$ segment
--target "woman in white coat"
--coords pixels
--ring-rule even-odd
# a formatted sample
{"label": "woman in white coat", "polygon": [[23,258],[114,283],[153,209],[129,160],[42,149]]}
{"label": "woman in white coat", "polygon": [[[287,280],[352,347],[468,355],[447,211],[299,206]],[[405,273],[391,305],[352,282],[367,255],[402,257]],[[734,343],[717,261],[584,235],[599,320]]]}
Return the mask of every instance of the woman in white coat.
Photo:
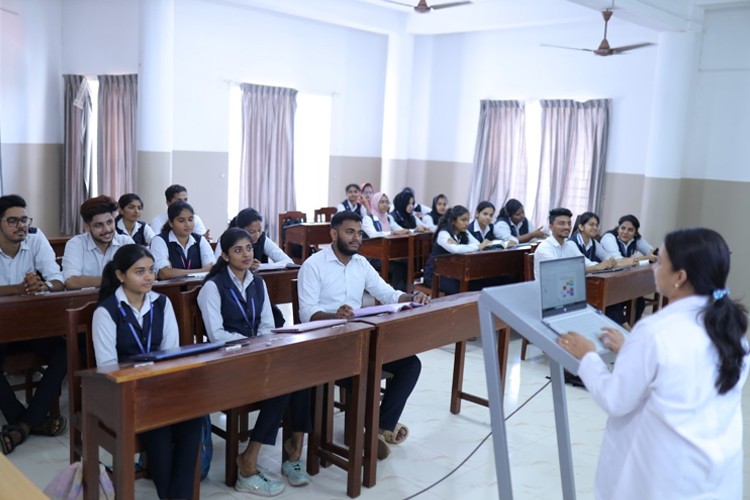
{"label": "woman in white coat", "polygon": [[669,305],[657,313],[640,321],[626,339],[613,330],[602,333],[603,344],[619,354],[612,372],[598,355],[591,341],[573,332],[559,337],[559,345],[581,360],[578,374],[597,403],[609,415],[597,470],[595,490],[597,499],[742,499],[743,473],[741,394],[748,370],[747,312],[744,306],[730,299],[726,283],[730,265],[730,252],[723,238],[711,229],[693,228],[675,231],[667,235],[658,255],[654,270],[657,291],[669,298]]}

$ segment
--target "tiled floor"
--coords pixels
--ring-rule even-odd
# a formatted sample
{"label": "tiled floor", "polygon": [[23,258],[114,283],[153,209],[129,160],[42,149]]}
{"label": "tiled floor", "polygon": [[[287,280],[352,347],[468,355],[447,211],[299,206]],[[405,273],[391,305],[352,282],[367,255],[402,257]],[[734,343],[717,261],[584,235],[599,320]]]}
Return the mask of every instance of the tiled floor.
{"label": "tiled floor", "polygon": [[[460,415],[452,415],[448,410],[453,358],[453,347],[431,351],[420,355],[423,365],[422,375],[401,419],[412,430],[408,442],[392,447],[391,457],[378,463],[377,486],[363,489],[361,499],[405,499],[416,495],[424,499],[496,499],[497,490],[491,442],[486,439],[490,432],[489,409],[464,402]],[[551,390],[548,386],[507,422],[514,499],[562,499],[560,484]],[[593,498],[593,481],[605,417],[584,390],[567,386],[567,395],[577,496],[581,499]],[[32,437],[8,457],[23,472],[42,488],[68,463],[68,434],[57,438]],[[520,340],[511,341],[509,372],[505,404],[507,415],[547,382],[548,367],[545,356],[531,346],[529,350],[530,358],[523,362],[519,361]],[[345,498],[345,476],[342,470],[331,466],[314,477],[311,485],[299,489],[289,487],[277,498],[330,499]],[[224,463],[224,440],[214,437],[214,458],[209,476],[201,485],[201,497],[206,498],[249,498],[223,485]],[[473,341],[468,349],[465,377],[465,391],[486,395],[481,345]],[[260,464],[279,476],[280,446],[266,447],[261,451]],[[136,482],[137,498],[151,499],[157,496],[150,480],[140,480]],[[343,418],[339,416],[336,423],[339,433],[343,425]],[[746,473],[745,490],[750,492]],[[750,420],[745,411],[745,425]]]}

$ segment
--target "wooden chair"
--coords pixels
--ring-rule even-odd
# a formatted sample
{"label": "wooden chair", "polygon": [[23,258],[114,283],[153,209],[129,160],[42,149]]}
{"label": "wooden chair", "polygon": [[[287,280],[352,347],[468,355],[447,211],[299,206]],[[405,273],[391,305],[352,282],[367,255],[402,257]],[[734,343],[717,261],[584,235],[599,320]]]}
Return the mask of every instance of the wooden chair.
{"label": "wooden chair", "polygon": [[[93,315],[98,303],[92,301],[79,308],[67,310],[67,327],[66,331],[67,341],[68,371],[70,420],[70,460],[71,464],[82,459],[82,419],[81,415],[82,407],[81,378],[76,374],[81,370],[96,367],[96,363],[93,344],[92,325]],[[113,454],[116,446],[116,438],[112,432],[104,426],[100,426],[97,430],[98,434],[97,439],[109,453]],[[194,485],[194,499],[200,498],[200,470],[199,453],[196,457],[196,463]],[[147,461],[144,461],[145,467],[135,473],[136,479],[147,477]],[[136,445],[136,451],[141,453],[144,449],[138,439]],[[78,340],[82,334],[83,346]]]}
{"label": "wooden chair", "polygon": [[424,237],[419,236],[413,237],[414,253],[414,276],[413,289],[430,296],[432,292],[431,284],[424,283],[424,267],[432,251],[433,239]]}
{"label": "wooden chair", "polygon": [[[250,438],[249,419],[249,413],[260,409],[260,402],[245,405],[222,411],[226,416],[226,430],[212,424],[212,433],[225,440],[226,444],[225,451],[225,483],[230,487],[234,486],[237,479],[237,468],[234,461],[239,453],[239,443]],[[190,290],[181,293],[178,308],[178,323],[180,327],[180,337],[182,346],[183,338],[186,343],[201,343],[209,341],[200,309],[197,303],[197,297],[201,287],[196,287]],[[285,441],[291,435],[290,430],[285,427],[283,432]]]}
{"label": "wooden chair", "polygon": [[314,222],[330,222],[333,216],[337,211],[336,207],[322,207],[322,208],[314,210]]}
{"label": "wooden chair", "polygon": [[278,219],[278,224],[279,240],[278,238],[279,247],[283,249],[285,241],[284,236],[284,225],[287,220],[294,219],[298,220],[302,222],[307,222],[307,217],[304,212],[296,211],[287,211],[279,214]]}

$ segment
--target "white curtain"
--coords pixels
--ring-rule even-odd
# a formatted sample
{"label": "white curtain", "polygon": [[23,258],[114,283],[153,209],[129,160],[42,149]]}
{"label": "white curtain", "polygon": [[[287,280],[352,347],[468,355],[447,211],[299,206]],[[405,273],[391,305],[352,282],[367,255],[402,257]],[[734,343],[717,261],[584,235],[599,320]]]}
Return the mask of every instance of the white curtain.
{"label": "white curtain", "polygon": [[79,213],[80,205],[90,196],[92,185],[92,136],[89,126],[92,109],[91,99],[88,85],[84,76],[80,75],[64,75],[64,149],[61,204],[60,217],[60,230],[63,235],[74,235],[82,232],[82,223]]}
{"label": "white curtain", "polygon": [[99,75],[98,110],[98,146],[97,150],[98,192],[116,199],[121,195],[135,191],[136,181],[137,149],[136,139],[138,75],[134,74],[126,75]]}
{"label": "white curtain", "polygon": [[510,197],[524,200],[526,187],[527,167],[525,132],[525,112],[524,103],[520,101],[502,101],[482,100],[480,104],[480,113],[471,184],[467,208],[473,213],[476,206],[480,201],[489,200],[495,205],[498,211]]}
{"label": "white curtain", "polygon": [[296,108],[296,90],[287,88],[265,86],[250,84],[242,84],[242,131],[240,169],[240,207],[253,207],[264,215],[268,229],[268,236],[278,241],[278,213],[295,210],[294,169],[294,116]]}
{"label": "white curtain", "polygon": [[583,102],[568,100],[541,100],[542,114],[542,132],[539,181],[534,212],[540,220],[553,208],[564,207],[569,209],[576,215],[588,210],[600,214],[602,199],[606,157],[610,100],[602,99]]}

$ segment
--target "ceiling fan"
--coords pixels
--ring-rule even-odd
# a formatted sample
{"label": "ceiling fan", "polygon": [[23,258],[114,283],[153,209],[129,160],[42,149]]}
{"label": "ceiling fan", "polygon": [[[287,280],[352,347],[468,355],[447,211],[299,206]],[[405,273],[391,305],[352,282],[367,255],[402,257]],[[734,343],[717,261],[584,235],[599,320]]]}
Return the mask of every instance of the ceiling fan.
{"label": "ceiling fan", "polygon": [[397,1],[391,0],[382,0],[386,2],[409,7],[413,7],[414,11],[421,14],[427,13],[433,10],[437,10],[447,8],[454,7],[471,4],[472,2],[468,0],[432,5],[431,6],[427,4],[427,0],[420,0],[416,6],[409,4]]}
{"label": "ceiling fan", "polygon": [[631,50],[653,45],[653,43],[647,42],[617,47],[611,47],[607,39],[607,31],[608,23],[613,14],[613,9],[605,9],[602,13],[605,25],[604,26],[604,36],[597,49],[579,48],[545,44],[541,44],[542,46],[591,52],[599,56],[609,56],[622,53]]}

